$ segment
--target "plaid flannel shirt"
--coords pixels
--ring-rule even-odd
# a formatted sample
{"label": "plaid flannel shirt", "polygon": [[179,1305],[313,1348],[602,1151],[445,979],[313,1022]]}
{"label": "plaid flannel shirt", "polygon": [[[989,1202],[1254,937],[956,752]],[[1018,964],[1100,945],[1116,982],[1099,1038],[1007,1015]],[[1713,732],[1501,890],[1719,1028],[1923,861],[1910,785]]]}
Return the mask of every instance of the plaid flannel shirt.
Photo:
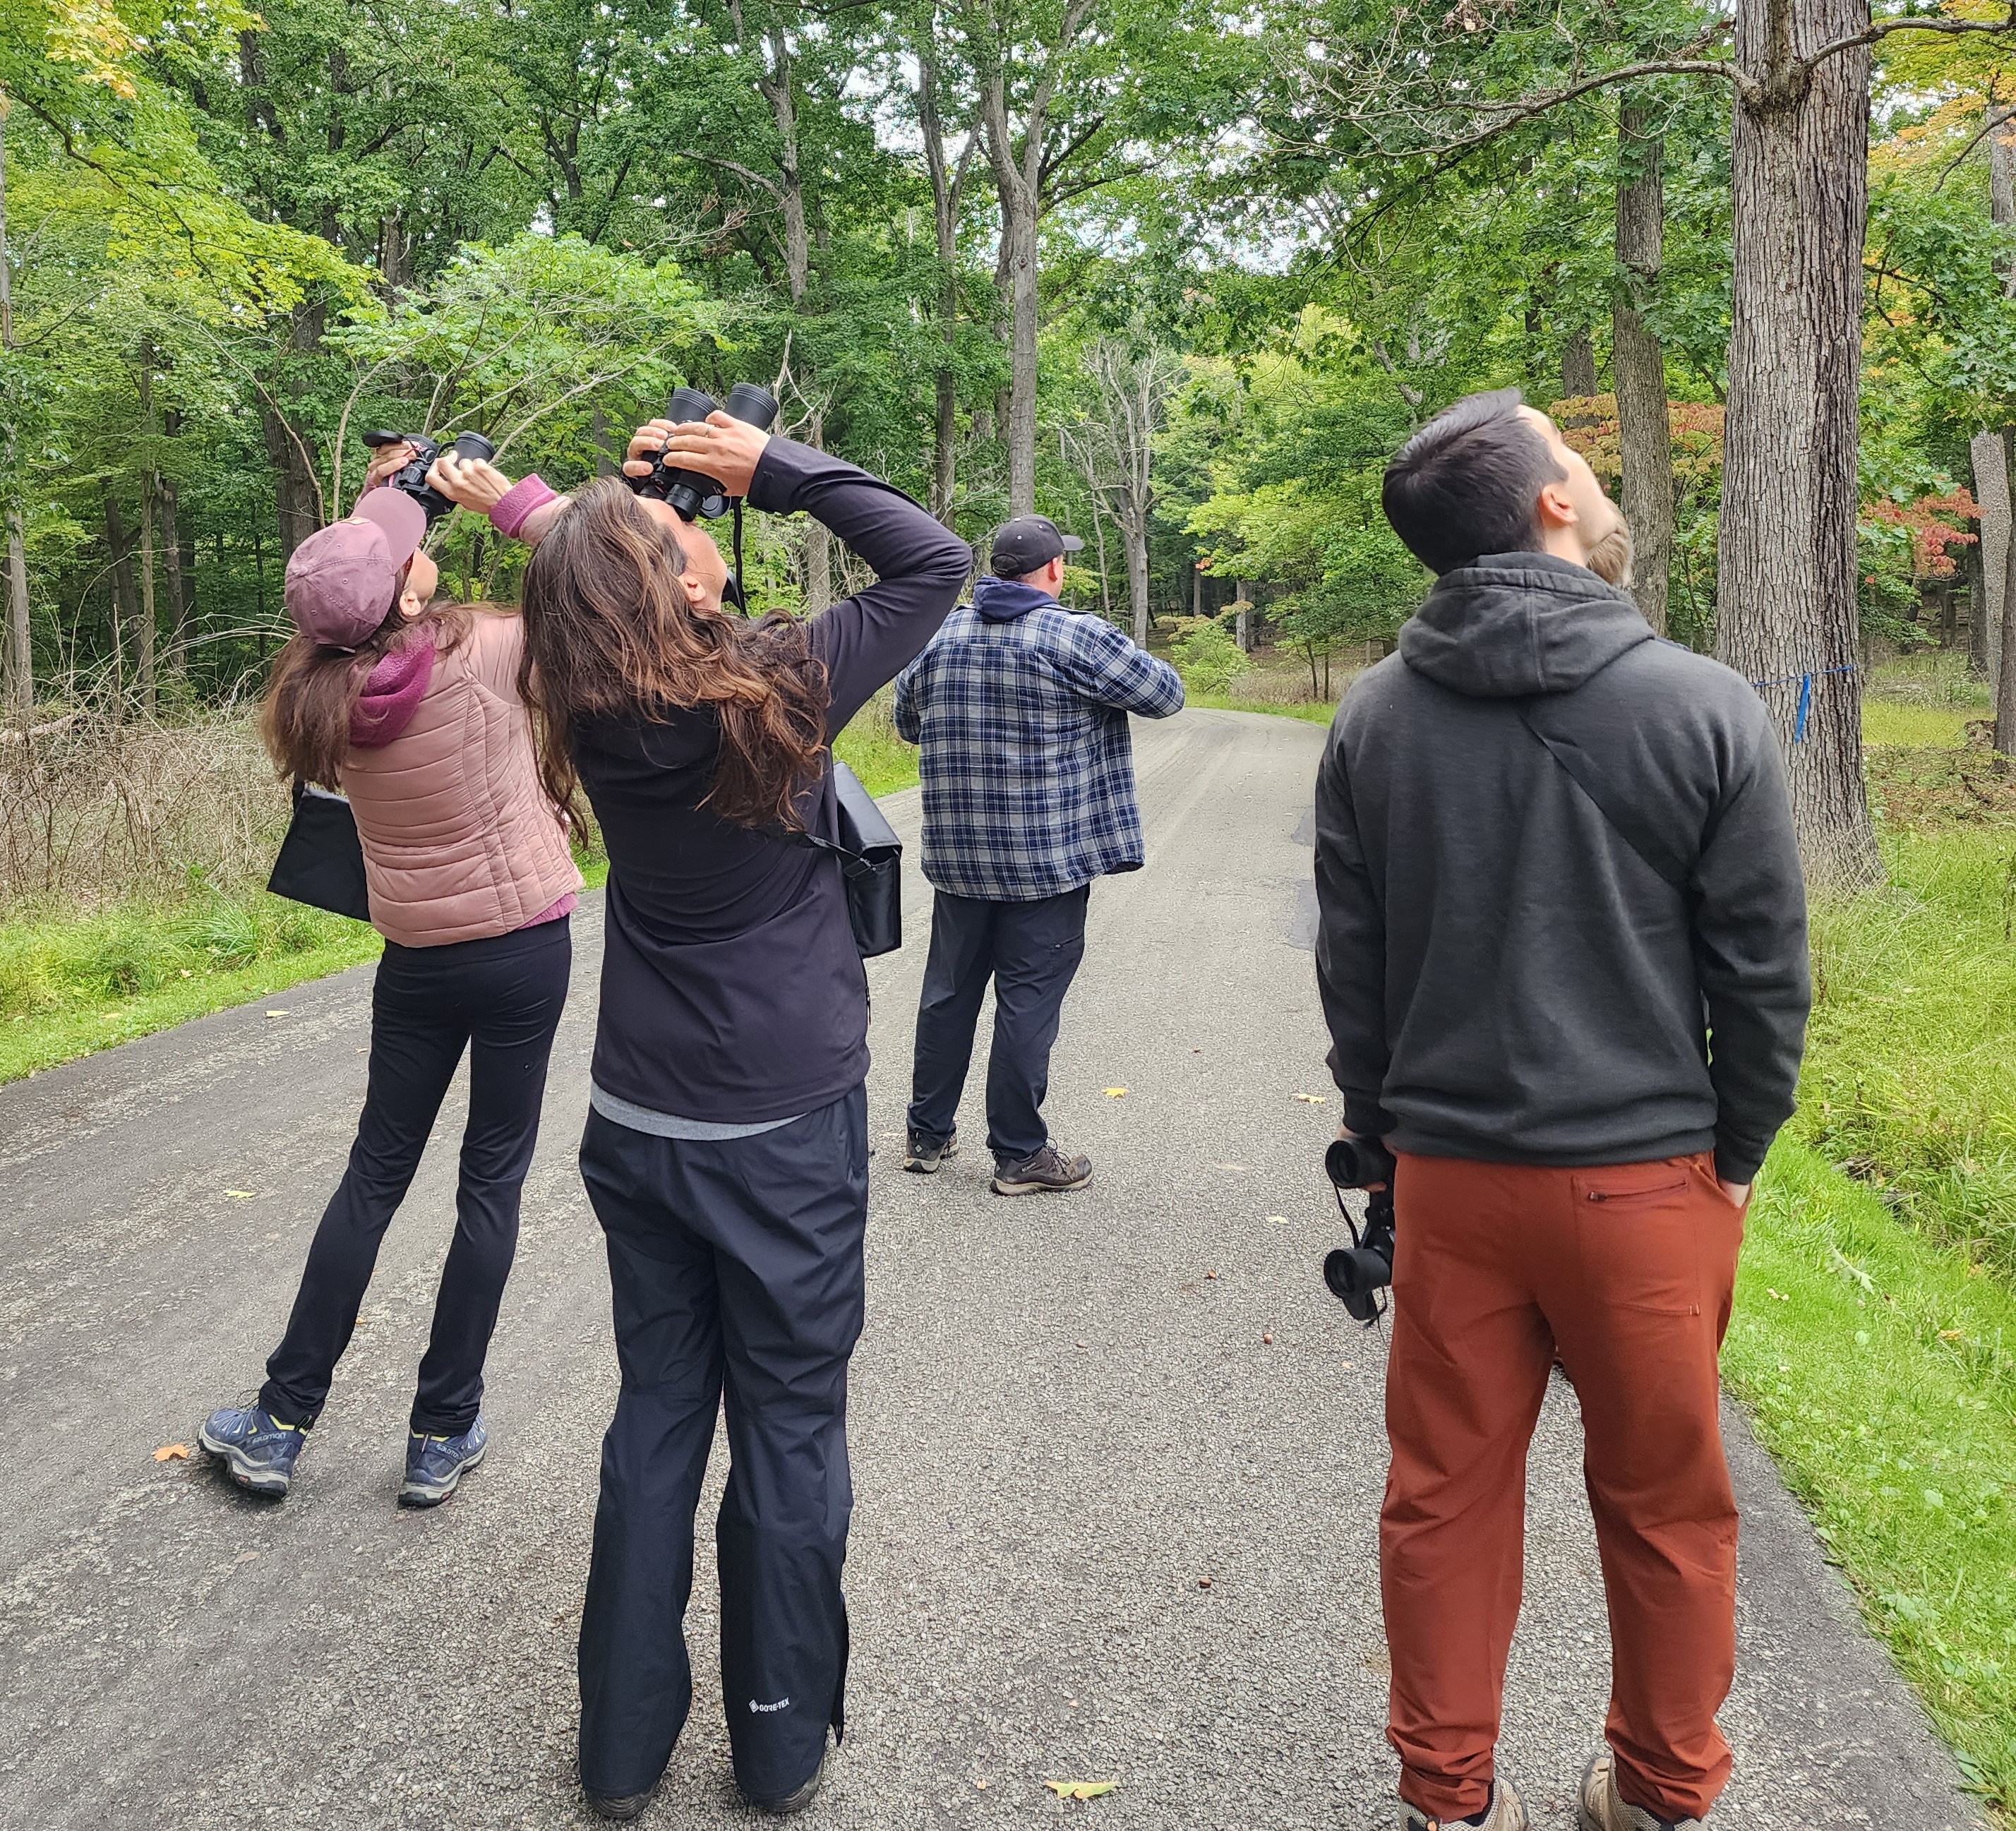
{"label": "plaid flannel shirt", "polygon": [[1127,714],[1165,718],[1183,707],[1183,685],[1172,667],[1147,655],[1104,620],[1050,606],[995,622],[962,605],[896,683],[895,720],[899,736],[921,746],[923,872],[935,887],[956,895],[995,901],[1030,901],[1064,893],[1103,874],[1139,869],[1144,860]]}

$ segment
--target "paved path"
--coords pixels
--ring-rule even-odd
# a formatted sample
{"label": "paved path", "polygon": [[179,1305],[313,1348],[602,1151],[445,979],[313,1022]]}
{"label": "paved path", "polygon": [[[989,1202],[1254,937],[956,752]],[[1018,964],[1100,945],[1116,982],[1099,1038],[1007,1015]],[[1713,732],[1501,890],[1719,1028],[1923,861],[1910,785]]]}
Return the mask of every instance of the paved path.
{"label": "paved path", "polygon": [[[1152,867],[1095,891],[1088,965],[1068,1006],[1049,1105],[1058,1135],[1095,1153],[1099,1179],[1084,1196],[1006,1203],[988,1196],[977,1149],[928,1182],[899,1173],[899,1128],[926,902],[915,887],[909,948],[873,967],[877,1015],[869,1323],[855,1366],[851,1735],[808,1827],[891,1828],[1068,1822],[1193,1831],[1391,1824],[1373,1527],[1382,1472],[1381,1351],[1322,1290],[1316,1266],[1337,1230],[1318,1163],[1337,1110],[1323,1071],[1320,1022],[1296,902],[1309,866],[1303,818],[1321,732],[1287,721],[1198,712],[1139,732]],[[571,1156],[584,1110],[598,917],[577,917],[581,960],[490,1372],[491,1459],[450,1506],[421,1516],[394,1508],[405,1412],[448,1229],[454,1153],[437,1146],[388,1242],[360,1332],[286,1505],[253,1503],[196,1465],[150,1459],[256,1380],[349,1139],[362,1087],[369,976],[344,974],[0,1090],[0,1398],[10,1452],[0,1520],[0,1825],[9,1829],[574,1826],[572,1662],[601,1430],[614,1399],[605,1272]],[[1718,1823],[1781,1831],[1971,1826],[1949,1762],[1852,1611],[1766,1461],[1733,1416],[1730,1434],[1744,1505],[1741,1672],[1725,1717],[1739,1765]],[[1571,1783],[1600,1726],[1607,1653],[1569,1394],[1556,1390],[1534,1457],[1528,1606],[1514,1661],[1503,1754],[1549,1827],[1568,1826]],[[731,1796],[715,1678],[711,1548],[704,1547],[693,1621],[700,1696],[653,1826],[747,1825]],[[1089,1805],[1057,1801],[1043,1780],[1118,1779],[1119,1790]],[[914,834],[915,796],[891,804]]]}

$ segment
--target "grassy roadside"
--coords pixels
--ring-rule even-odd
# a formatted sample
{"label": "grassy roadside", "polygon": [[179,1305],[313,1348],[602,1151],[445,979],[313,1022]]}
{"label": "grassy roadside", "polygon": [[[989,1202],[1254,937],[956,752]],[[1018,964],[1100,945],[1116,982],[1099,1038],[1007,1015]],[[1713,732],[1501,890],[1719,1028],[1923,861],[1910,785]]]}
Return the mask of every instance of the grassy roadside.
{"label": "grassy roadside", "polygon": [[[132,901],[82,914],[65,910],[0,917],[0,1084],[218,1010],[279,995],[290,987],[377,959],[382,943],[369,926],[253,890],[166,902]],[[916,756],[872,707],[843,733],[835,746],[874,795],[888,793],[916,781]],[[607,865],[597,858],[584,868],[592,887],[603,882]]]}

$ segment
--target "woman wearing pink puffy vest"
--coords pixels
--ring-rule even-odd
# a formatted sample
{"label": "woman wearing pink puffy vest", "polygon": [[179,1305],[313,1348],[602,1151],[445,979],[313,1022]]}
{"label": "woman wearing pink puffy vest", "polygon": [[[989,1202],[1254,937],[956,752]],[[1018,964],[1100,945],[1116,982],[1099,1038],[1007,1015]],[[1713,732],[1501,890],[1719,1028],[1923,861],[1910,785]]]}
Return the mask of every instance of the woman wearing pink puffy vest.
{"label": "woman wearing pink puffy vest", "polygon": [[284,600],[297,631],[280,656],[261,710],[262,736],[285,775],[343,790],[353,806],[365,858],[372,921],[386,943],[374,984],[368,1093],[346,1171],[317,1230],[286,1331],[254,1403],[213,1413],[200,1439],[245,1489],[282,1497],[351,1336],[384,1232],[407,1190],[463,1051],[470,1055],[470,1110],[461,1148],[456,1219],[411,1416],[401,1504],[437,1505],[484,1454],[482,1367],[516,1248],[520,1189],[535,1146],[550,1047],[566,997],[571,956],[569,916],[581,884],[562,819],[540,789],[529,716],[517,689],[524,634],[517,617],[434,599],[437,569],[420,548],[427,516],[409,495],[372,485],[407,460],[409,447],[382,451],[352,514],[305,540],[288,563]]}

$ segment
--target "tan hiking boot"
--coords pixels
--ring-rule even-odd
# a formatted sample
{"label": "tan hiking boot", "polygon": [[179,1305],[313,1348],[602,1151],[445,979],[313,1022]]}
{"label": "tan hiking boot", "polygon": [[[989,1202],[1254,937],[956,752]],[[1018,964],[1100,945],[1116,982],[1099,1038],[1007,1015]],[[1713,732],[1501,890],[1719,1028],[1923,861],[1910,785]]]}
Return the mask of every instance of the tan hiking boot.
{"label": "tan hiking boot", "polygon": [[1647,1809],[1624,1802],[1618,1789],[1614,1755],[1606,1746],[1593,1756],[1584,1773],[1578,1799],[1577,1831],[1701,1831],[1701,1821],[1694,1818],[1662,1819]]}
{"label": "tan hiking boot", "polygon": [[1527,1831],[1528,1822],[1523,1803],[1512,1784],[1502,1778],[1495,1779],[1489,1807],[1481,1818],[1442,1819],[1424,1813],[1421,1809],[1402,1801],[1399,1831],[1463,1831],[1463,1828],[1476,1827],[1478,1831]]}

